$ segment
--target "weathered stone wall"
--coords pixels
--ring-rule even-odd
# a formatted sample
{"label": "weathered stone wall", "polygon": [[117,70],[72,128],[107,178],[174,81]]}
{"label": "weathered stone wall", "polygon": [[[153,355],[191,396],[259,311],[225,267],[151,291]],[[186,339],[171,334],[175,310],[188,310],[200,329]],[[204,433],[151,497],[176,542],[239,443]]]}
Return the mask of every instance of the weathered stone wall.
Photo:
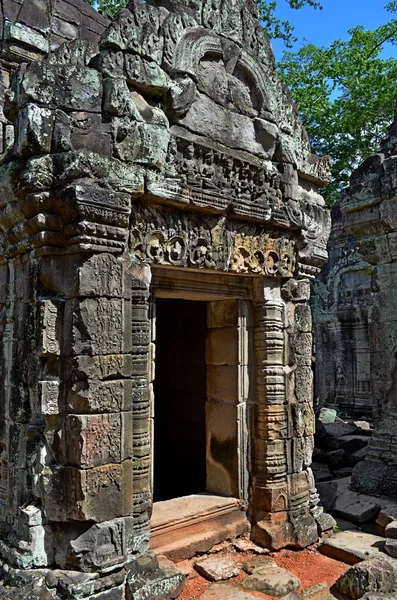
{"label": "weathered stone wall", "polygon": [[372,298],[371,289],[370,265],[364,261],[357,248],[360,239],[349,234],[344,230],[339,201],[332,210],[332,227],[328,245],[328,258],[319,275],[312,283],[312,299],[316,357],[315,396],[316,408],[324,406],[336,408],[340,417],[358,419],[372,419],[372,386],[370,374],[371,368],[369,325]]}
{"label": "weathered stone wall", "polygon": [[[3,0],[0,7],[0,103],[4,103],[4,95],[10,84],[10,78],[21,63],[39,60],[67,41],[79,39],[92,43],[97,43],[101,35],[109,24],[109,20],[98,13],[82,0],[12,0]],[[4,152],[9,145],[13,143],[13,128],[1,109],[0,114],[0,152]]]}
{"label": "weathered stone wall", "polygon": [[389,137],[384,143],[379,153],[366,160],[352,175],[350,185],[342,195],[341,204],[344,228],[349,235],[354,235],[359,243],[359,250],[364,260],[370,264],[372,301],[370,306],[369,329],[369,339],[371,362],[371,379],[374,422],[375,430],[365,460],[356,467],[353,473],[352,484],[354,488],[371,494],[397,497],[397,468],[396,439],[397,423],[395,377],[396,353],[396,261],[395,240],[397,227],[395,205],[396,171],[396,142],[397,120],[389,127]]}
{"label": "weathered stone wall", "polygon": [[154,6],[132,0],[102,35],[98,45],[80,40],[65,43],[42,59],[20,67],[13,78],[6,105],[15,138],[0,167],[1,292],[2,338],[0,366],[4,384],[0,418],[2,518],[1,553],[17,566],[49,566],[100,574],[103,583],[110,568],[125,578],[124,564],[129,564],[128,586],[134,591],[157,565],[150,553],[151,473],[151,407],[154,376],[154,341],[150,336],[149,301],[155,269],[203,271],[218,281],[222,274],[247,277],[251,283],[247,293],[252,313],[253,375],[249,383],[253,394],[249,499],[255,539],[270,547],[310,545],[331,523],[319,507],[310,466],[314,432],[311,313],[308,304],[310,279],[317,274],[326,256],[329,216],[317,187],[328,182],[329,160],[314,158],[293,103],[277,78],[271,47],[257,19],[255,5],[241,1],[192,3],[188,12],[178,5]]}

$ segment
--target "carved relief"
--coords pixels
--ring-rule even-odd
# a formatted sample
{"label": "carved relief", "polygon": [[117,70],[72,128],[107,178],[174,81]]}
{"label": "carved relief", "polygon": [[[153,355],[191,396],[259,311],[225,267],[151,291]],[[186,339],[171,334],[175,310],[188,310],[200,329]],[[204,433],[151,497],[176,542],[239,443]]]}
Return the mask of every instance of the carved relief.
{"label": "carved relief", "polygon": [[42,338],[40,353],[41,356],[56,355],[60,355],[60,347],[57,330],[58,308],[56,304],[51,300],[45,300],[41,302],[40,311],[41,322]]}
{"label": "carved relief", "polygon": [[214,217],[183,216],[176,212],[153,209],[144,206],[134,205],[134,223],[130,236],[131,253],[133,258],[162,265],[189,266],[199,268],[228,270],[239,273],[248,273],[284,277],[291,276],[295,267],[295,243],[292,236],[271,231],[264,232],[261,228],[230,222]]}

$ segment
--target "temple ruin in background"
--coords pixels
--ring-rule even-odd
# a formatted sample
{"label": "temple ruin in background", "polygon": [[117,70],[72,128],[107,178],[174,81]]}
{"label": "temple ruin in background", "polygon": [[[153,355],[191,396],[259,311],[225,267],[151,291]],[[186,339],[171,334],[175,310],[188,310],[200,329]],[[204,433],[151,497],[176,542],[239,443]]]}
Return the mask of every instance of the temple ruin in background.
{"label": "temple ruin in background", "polygon": [[[1,262],[0,267],[1,349],[0,479],[1,527],[0,555],[13,566],[58,568],[59,592],[99,599],[110,586],[115,599],[123,598],[126,581],[133,598],[139,598],[140,587],[153,585],[174,598],[181,580],[159,565],[151,547],[172,557],[180,551],[176,514],[194,537],[196,550],[251,528],[252,539],[270,548],[309,545],[334,523],[320,507],[310,467],[314,432],[311,311],[308,304],[310,283],[325,261],[330,216],[317,190],[329,177],[328,160],[314,157],[295,108],[277,76],[271,46],[258,21],[254,2],[240,0],[192,2],[188,8],[173,0],[148,4],[135,0],[109,24],[79,0],[57,1],[50,15],[40,0],[18,4],[8,1],[2,48],[3,83],[21,60],[5,96],[4,154],[0,169]],[[216,536],[202,541],[202,524]],[[59,46],[61,31],[72,40]],[[86,573],[79,579],[69,571]],[[25,14],[34,3],[36,13]]]}
{"label": "temple ruin in background", "polygon": [[348,234],[345,230],[339,201],[332,209],[332,227],[328,245],[328,258],[319,275],[312,283],[312,299],[315,346],[315,408],[327,407],[336,408],[339,417],[343,418],[372,420],[373,386],[371,379],[371,347],[369,329],[372,302],[371,289],[371,267],[363,258],[358,249],[360,241],[360,228],[352,228]]}

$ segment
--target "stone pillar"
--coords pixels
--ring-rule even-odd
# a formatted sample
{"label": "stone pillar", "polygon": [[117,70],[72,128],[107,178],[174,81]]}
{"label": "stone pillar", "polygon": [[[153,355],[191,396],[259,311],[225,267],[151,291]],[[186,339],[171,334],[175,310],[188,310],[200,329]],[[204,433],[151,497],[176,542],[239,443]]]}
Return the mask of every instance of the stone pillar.
{"label": "stone pillar", "polygon": [[254,316],[254,329],[256,402],[253,495],[254,539],[268,547],[277,549],[289,544],[303,548],[316,541],[319,533],[333,527],[334,520],[324,513],[319,501],[310,467],[312,456],[314,431],[311,310],[307,303],[309,296],[309,282],[305,280],[290,280],[283,286],[282,297],[276,287],[258,287]]}
{"label": "stone pillar", "polygon": [[[282,300],[278,290],[265,290],[263,297],[257,299],[254,317],[254,338],[256,367],[256,427],[254,457],[253,507],[255,524],[253,531],[254,538],[268,547],[277,548],[290,544],[303,547],[318,540],[317,525],[310,511],[310,491],[312,484],[309,469],[313,445],[314,421],[312,402],[312,341],[310,308],[306,305],[307,295],[302,298],[304,302],[296,305],[292,302],[287,303]],[[299,282],[300,289],[308,289],[307,282]]]}
{"label": "stone pillar", "polygon": [[153,384],[154,374],[154,356],[150,349],[154,350],[154,344],[150,342],[149,297],[150,269],[148,266],[142,270],[142,279],[134,278],[132,285],[132,308],[131,312],[132,334],[132,406],[133,416],[132,438],[133,456],[133,478],[134,482],[133,491],[133,537],[131,541],[131,551],[139,555],[147,551],[150,545],[150,519],[152,498],[151,481],[151,447],[150,396]]}

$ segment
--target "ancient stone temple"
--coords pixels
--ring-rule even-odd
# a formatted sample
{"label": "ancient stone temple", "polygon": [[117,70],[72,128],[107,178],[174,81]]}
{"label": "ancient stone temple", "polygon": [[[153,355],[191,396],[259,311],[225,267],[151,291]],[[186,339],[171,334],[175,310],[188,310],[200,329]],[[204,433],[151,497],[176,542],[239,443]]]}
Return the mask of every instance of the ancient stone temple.
{"label": "ancient stone temple", "polygon": [[[171,0],[148,3],[133,0],[95,41],[80,37],[56,47],[57,42],[16,70],[4,102],[8,143],[0,167],[0,215],[1,399],[0,554],[13,568],[56,568],[60,592],[70,597],[107,599],[104,589],[113,588],[112,600],[122,599],[126,584],[133,599],[175,597],[179,583],[157,561],[150,545],[172,557],[180,526],[189,528],[198,549],[249,529],[254,540],[270,548],[303,547],[317,540],[318,534],[332,524],[319,506],[310,466],[314,434],[311,313],[308,305],[309,284],[325,260],[330,217],[317,190],[329,180],[328,160],[314,157],[292,101],[277,77],[271,48],[250,0],[223,0],[183,3]],[[203,529],[214,531],[219,539],[202,540]],[[196,528],[196,505],[202,503]]]}
{"label": "ancient stone temple", "polygon": [[345,231],[339,201],[332,209],[332,227],[328,245],[328,258],[319,275],[312,283],[312,294],[313,318],[316,355],[315,394],[315,407],[325,406],[336,408],[339,416],[344,418],[372,420],[371,350],[369,331],[369,322],[372,302],[371,289],[371,269],[369,264],[365,262],[358,249],[360,240],[359,231],[351,230],[349,234]]}
{"label": "ancient stone temple", "polygon": [[397,160],[396,145],[397,119],[389,128],[389,135],[379,153],[366,160],[352,175],[350,185],[343,194],[341,201],[344,227],[347,233],[359,239],[359,250],[364,260],[370,265],[368,272],[371,276],[371,290],[372,298],[369,324],[370,366],[375,430],[365,460],[358,465],[353,472],[352,485],[355,489],[376,495],[384,495],[397,498],[397,389],[396,385],[397,361],[397,322],[396,291],[397,283],[396,242],[397,226],[395,205],[396,199],[396,176]]}

